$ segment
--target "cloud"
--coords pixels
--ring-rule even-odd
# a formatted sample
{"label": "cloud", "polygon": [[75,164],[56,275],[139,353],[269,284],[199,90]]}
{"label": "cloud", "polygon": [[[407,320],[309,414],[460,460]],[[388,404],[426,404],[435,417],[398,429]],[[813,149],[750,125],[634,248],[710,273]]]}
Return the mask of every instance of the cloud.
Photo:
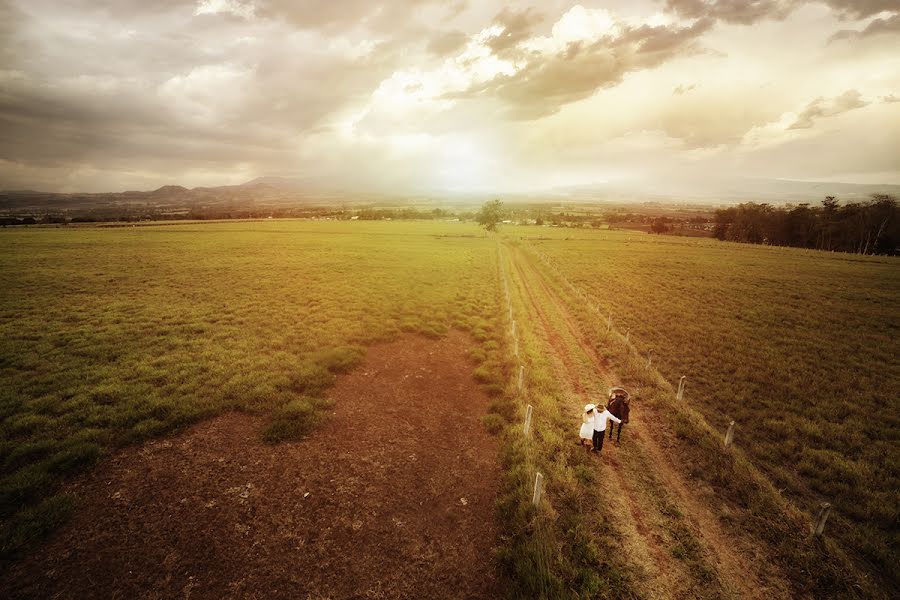
{"label": "cloud", "polygon": [[890,104],[900,102],[900,96],[894,95],[895,94],[890,94],[882,97],[882,102]]}
{"label": "cloud", "polygon": [[139,30],[131,30],[132,19],[105,12],[86,18],[77,28],[68,26],[81,17],[79,5],[66,10],[30,11],[30,18],[21,18],[16,31],[16,44],[0,70],[0,159],[56,168],[115,165],[130,170],[154,165],[186,170],[198,165],[209,170],[214,163],[223,172],[241,165],[256,164],[275,169],[297,164],[293,151],[298,139],[321,126],[333,112],[350,103],[362,101],[379,82],[396,67],[394,57],[370,50],[365,41],[338,35],[300,32],[279,22],[195,13],[183,3],[144,19]]}
{"label": "cloud", "polygon": [[883,12],[891,12],[895,13],[900,11],[897,0],[823,0],[840,18],[847,19],[861,19],[873,16]]}
{"label": "cloud", "polygon": [[736,24],[748,25],[764,19],[785,19],[800,3],[796,0],[666,0],[666,8],[684,18],[710,18]]}
{"label": "cloud", "polygon": [[[671,1],[668,12],[658,0],[610,0],[607,10],[572,4],[572,0],[459,2],[454,0],[155,0],[0,0],[0,189],[7,186],[80,189],[152,188],[164,183],[206,185],[269,174],[320,176],[339,188],[347,182],[400,193],[429,184],[501,187],[551,179],[589,181],[603,161],[612,171],[639,171],[647,160],[712,164],[736,151],[748,130],[761,128],[753,151],[762,154],[791,140],[822,135],[833,130],[813,123],[871,98],[876,105],[848,116],[877,132],[873,119],[896,119],[896,61],[881,43],[821,45],[823,6],[787,16],[782,23],[734,32],[712,25],[778,18],[797,2]],[[874,32],[894,22],[894,16],[873,11],[885,4],[834,2],[832,18],[867,19],[845,26]],[[832,96],[851,85],[858,89],[858,97]],[[714,58],[709,44],[728,50]],[[801,115],[785,111],[807,106]]]}
{"label": "cloud", "polygon": [[897,0],[666,0],[666,8],[684,18],[696,18],[707,17],[733,24],[749,25],[765,19],[784,20],[796,9],[807,4],[825,4],[841,19],[857,20],[870,17],[883,12],[897,13],[898,9]]}
{"label": "cloud", "polygon": [[386,34],[408,26],[416,12],[429,4],[437,3],[437,0],[407,0],[403,2],[373,2],[369,0],[304,0],[299,2],[295,0],[256,0],[256,14],[261,17],[283,20],[292,25],[304,29],[313,29],[344,30],[361,27]]}
{"label": "cloud", "polygon": [[443,57],[458,52],[468,40],[468,36],[462,31],[455,30],[440,33],[431,38],[427,46],[427,50],[432,54],[439,57]]}
{"label": "cloud", "polygon": [[520,43],[532,37],[533,28],[542,21],[543,17],[529,7],[521,11],[505,8],[494,18],[494,24],[499,25],[502,29],[499,34],[490,38],[486,44],[495,55],[504,56],[509,51],[516,48]]}
{"label": "cloud", "polygon": [[851,89],[836,97],[829,99],[821,97],[810,102],[793,123],[787,129],[805,129],[812,128],[817,119],[835,116],[865,106],[870,103],[863,100],[861,94],[856,90]]}
{"label": "cloud", "polygon": [[900,13],[896,13],[886,18],[877,18],[871,21],[866,27],[861,30],[841,30],[832,35],[829,41],[845,39],[853,39],[866,38],[878,35],[887,34],[900,34]]}
{"label": "cloud", "polygon": [[255,17],[256,9],[252,2],[239,0],[199,0],[194,12],[195,15],[210,14],[229,14],[246,19],[250,19]]}
{"label": "cloud", "polygon": [[[522,39],[516,47],[521,51],[512,72],[502,71],[486,81],[478,82],[447,97],[458,99],[494,98],[503,103],[502,114],[517,120],[534,120],[554,114],[563,106],[589,97],[602,88],[617,85],[628,72],[652,68],[674,58],[698,51],[695,42],[713,23],[708,19],[702,19],[687,27],[636,25],[613,21],[606,11],[588,11],[579,6],[572,9],[554,26],[551,37]],[[574,19],[566,20],[572,14],[580,16],[576,22],[582,27],[570,27]]]}

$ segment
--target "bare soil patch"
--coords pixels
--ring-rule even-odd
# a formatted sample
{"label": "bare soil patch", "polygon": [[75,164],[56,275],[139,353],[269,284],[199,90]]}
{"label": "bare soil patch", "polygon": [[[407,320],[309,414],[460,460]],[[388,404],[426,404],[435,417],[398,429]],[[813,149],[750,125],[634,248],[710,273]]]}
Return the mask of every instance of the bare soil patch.
{"label": "bare soil patch", "polygon": [[305,441],[269,446],[260,440],[264,418],[232,413],[202,423],[178,436],[121,451],[69,487],[80,498],[80,508],[73,520],[38,550],[15,565],[0,579],[1,595],[10,598],[488,598],[500,595],[491,551],[497,539],[494,515],[499,473],[496,442],[480,424],[488,399],[472,379],[472,366],[467,357],[468,337],[455,331],[439,341],[410,336],[369,349],[363,364],[338,382],[328,395],[335,401],[332,416]]}

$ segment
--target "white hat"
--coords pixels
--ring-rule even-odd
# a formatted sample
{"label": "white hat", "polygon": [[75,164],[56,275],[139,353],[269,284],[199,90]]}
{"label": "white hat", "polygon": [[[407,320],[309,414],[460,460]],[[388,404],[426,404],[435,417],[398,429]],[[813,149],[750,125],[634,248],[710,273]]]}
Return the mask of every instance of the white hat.
{"label": "white hat", "polygon": [[595,409],[597,407],[593,404],[586,404],[584,408],[585,412],[588,412]]}

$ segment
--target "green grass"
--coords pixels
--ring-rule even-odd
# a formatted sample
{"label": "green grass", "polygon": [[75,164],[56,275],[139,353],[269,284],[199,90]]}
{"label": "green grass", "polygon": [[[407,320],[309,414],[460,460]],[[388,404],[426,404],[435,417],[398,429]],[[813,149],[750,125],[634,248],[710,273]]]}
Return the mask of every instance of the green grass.
{"label": "green grass", "polygon": [[[496,413],[504,416],[506,424],[501,433],[501,464],[503,469],[497,513],[502,532],[499,556],[502,573],[509,584],[507,596],[511,598],[636,598],[634,568],[626,563],[612,525],[614,518],[605,508],[595,462],[574,441],[568,403],[562,384],[555,375],[550,363],[552,350],[538,324],[529,318],[529,308],[517,285],[508,257],[504,251],[501,263],[509,281],[511,302],[517,324],[520,359],[514,359],[504,296],[499,290],[499,302],[503,307],[499,339],[504,363],[492,369],[497,377],[505,377],[503,393],[495,402]],[[544,476],[544,492],[539,510],[531,504],[535,475],[538,471]],[[522,428],[527,404],[534,406],[531,436],[525,439]],[[526,367],[526,386],[520,395],[517,390],[518,360]]]}
{"label": "green grass", "polygon": [[[432,223],[357,223],[278,221],[108,229],[86,228],[37,229],[0,231],[0,502],[2,559],[10,558],[64,519],[69,501],[55,495],[63,479],[95,463],[112,448],[176,431],[198,420],[231,409],[270,415],[263,437],[272,442],[301,438],[324,418],[324,394],[337,375],[351,369],[363,358],[365,346],[410,331],[438,337],[452,327],[469,330],[487,344],[497,314],[494,243],[467,225]],[[498,344],[482,346],[475,361],[480,368],[497,362]]]}
{"label": "green grass", "polygon": [[[604,351],[619,364],[619,371],[642,385],[664,405],[681,375],[687,375],[686,404],[714,427],[709,444],[717,445],[729,421],[736,420],[736,443],[755,467],[760,468],[788,501],[813,516],[822,500],[836,505],[826,531],[862,570],[884,586],[897,585],[898,512],[900,481],[900,365],[895,358],[900,354],[900,267],[898,260],[612,232],[539,230],[522,228],[514,232],[552,238],[528,244],[553,262],[547,273],[558,273],[586,293],[584,299],[566,290],[600,340],[606,338],[606,314],[612,313],[614,327],[622,334],[629,330],[631,344],[606,345]],[[762,502],[762,496],[727,479],[734,476],[735,465],[724,463],[695,468],[695,476],[744,494],[745,503]],[[692,422],[673,420],[672,427],[688,441],[698,433]],[[653,366],[665,378],[655,382],[644,367],[646,353],[653,349]],[[784,529],[769,527],[775,547],[791,542],[775,539]],[[799,546],[781,548],[784,556],[803,553]]]}
{"label": "green grass", "polygon": [[[585,453],[575,445],[567,399],[548,358],[551,349],[514,288],[513,299],[527,379],[525,398],[518,398],[495,241],[461,224],[271,221],[105,229],[87,228],[9,230],[0,232],[0,478],[0,558],[9,560],[64,521],[73,509],[73,498],[58,492],[64,479],[93,465],[115,447],[170,433],[222,411],[241,410],[268,416],[262,436],[271,443],[302,438],[327,416],[327,387],[362,360],[367,345],[410,331],[438,338],[451,328],[468,330],[479,344],[472,352],[473,374],[492,398],[483,426],[498,436],[503,469],[498,510],[502,534],[498,555],[512,597],[636,597],[635,573],[615,545],[615,521],[604,510],[595,471]],[[775,564],[787,570],[798,595],[837,596],[852,591],[843,551],[883,579],[896,581],[898,458],[898,296],[900,276],[895,259],[878,259],[613,232],[510,228],[508,234],[552,237],[522,245],[550,255],[556,268],[543,270],[616,371],[664,416],[669,432],[683,443],[685,473],[714,489],[724,506],[720,518],[735,532],[764,540]],[[656,510],[669,519],[673,555],[704,577],[694,541],[662,496]],[[809,539],[798,507],[810,515],[822,499],[836,504],[826,541]],[[616,333],[605,335],[605,321],[593,313],[594,303],[613,313],[617,331],[630,330],[631,346]],[[729,420],[738,421],[737,453],[721,452],[721,436]],[[535,470],[544,473],[546,493],[540,511],[530,504]],[[673,384],[682,373],[689,376],[685,405],[673,406]],[[521,425],[526,401],[536,407],[531,440],[522,439]],[[561,281],[560,273],[590,294],[590,307]],[[658,372],[644,368],[642,355],[652,347]]]}

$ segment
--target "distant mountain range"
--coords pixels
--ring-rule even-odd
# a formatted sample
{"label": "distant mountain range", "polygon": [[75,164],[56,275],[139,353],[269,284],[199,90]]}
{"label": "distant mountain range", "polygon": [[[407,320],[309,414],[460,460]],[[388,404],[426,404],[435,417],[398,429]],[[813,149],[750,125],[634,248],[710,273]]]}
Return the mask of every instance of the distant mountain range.
{"label": "distant mountain range", "polygon": [[0,211],[14,213],[37,212],[64,212],[68,213],[121,211],[182,212],[200,208],[206,209],[231,210],[295,206],[309,204],[326,204],[336,201],[338,197],[317,186],[304,186],[302,181],[279,178],[259,178],[240,185],[188,188],[178,185],[166,185],[151,191],[133,191],[98,193],[58,193],[27,190],[0,191]]}
{"label": "distant mountain range", "polygon": [[[56,193],[25,190],[0,191],[0,214],[105,214],[142,212],[156,214],[183,214],[193,210],[224,211],[280,209],[295,207],[371,203],[386,199],[404,200],[403,194],[392,195],[335,189],[329,180],[313,178],[260,177],[239,185],[188,188],[178,185],[166,185],[151,191],[132,191],[101,193]],[[715,178],[691,179],[672,177],[650,182],[641,181],[619,182],[563,187],[526,194],[426,194],[408,195],[405,199],[409,201],[426,198],[463,203],[479,203],[488,197],[521,202],[571,201],[580,203],[599,202],[689,202],[715,205],[749,201],[777,203],[820,202],[825,196],[832,195],[844,201],[858,201],[876,193],[900,196],[900,184],[862,184],[800,181],[754,178]]]}

